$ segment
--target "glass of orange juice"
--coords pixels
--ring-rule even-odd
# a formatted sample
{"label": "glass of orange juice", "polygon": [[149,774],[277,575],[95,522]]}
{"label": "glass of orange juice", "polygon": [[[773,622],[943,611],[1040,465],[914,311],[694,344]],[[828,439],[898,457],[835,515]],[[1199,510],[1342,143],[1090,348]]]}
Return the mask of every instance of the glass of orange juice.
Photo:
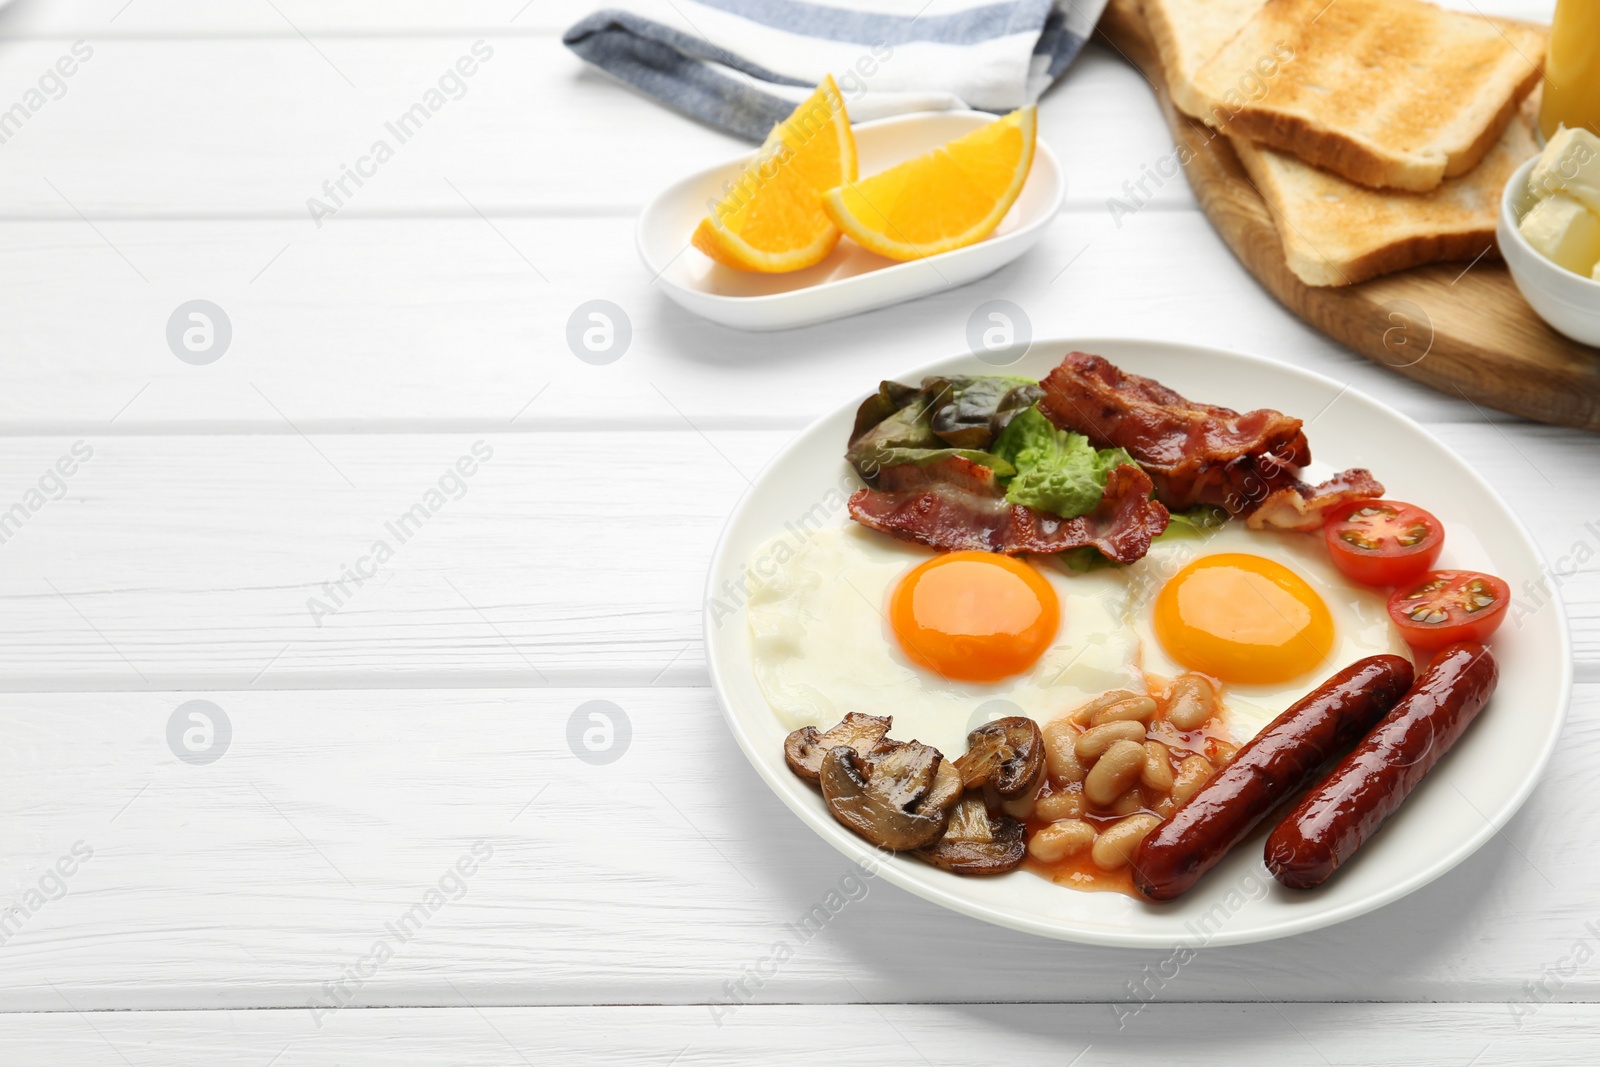
{"label": "glass of orange juice", "polygon": [[1600,136],[1600,0],[1557,0],[1546,61],[1539,130],[1546,140],[1562,125],[1586,128]]}

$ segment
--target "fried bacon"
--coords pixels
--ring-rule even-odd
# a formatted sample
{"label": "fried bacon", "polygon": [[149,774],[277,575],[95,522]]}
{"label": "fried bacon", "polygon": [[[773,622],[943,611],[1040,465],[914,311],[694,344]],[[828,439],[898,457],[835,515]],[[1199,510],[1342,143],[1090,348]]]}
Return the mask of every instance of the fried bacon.
{"label": "fried bacon", "polygon": [[1091,545],[1110,559],[1127,564],[1145,556],[1153,537],[1165,530],[1169,517],[1167,509],[1150,498],[1152,487],[1149,477],[1135,466],[1124,464],[1111,471],[1102,500],[1091,513],[1071,520],[1007,502],[992,469],[958,456],[949,456],[927,464],[900,464],[881,471],[876,489],[861,489],[849,499],[849,513],[856,522],[899,538],[947,550],[973,550],[1005,553],[1053,553]]}
{"label": "fried bacon", "polygon": [[1247,517],[1247,526],[1252,529],[1272,528],[1314,533],[1322,527],[1327,512],[1335,506],[1350,500],[1377,498],[1383,496],[1384,488],[1366,469],[1346,470],[1315,487],[1300,482],[1273,490]]}
{"label": "fried bacon", "polygon": [[[1309,487],[1299,480],[1299,470],[1312,459],[1301,421],[1268,408],[1241,413],[1228,408],[1191,401],[1150,378],[1125,373],[1101,356],[1074,351],[1040,383],[1046,392],[1038,407],[1056,426],[1086,435],[1098,448],[1123,447],[1152,479],[1156,498],[1175,511],[1206,503],[1224,507],[1231,515],[1247,514],[1250,526],[1309,529],[1325,509],[1339,500],[1380,496],[1384,489],[1364,469],[1342,472],[1323,486]],[[1271,512],[1257,520],[1257,514],[1270,504]]]}

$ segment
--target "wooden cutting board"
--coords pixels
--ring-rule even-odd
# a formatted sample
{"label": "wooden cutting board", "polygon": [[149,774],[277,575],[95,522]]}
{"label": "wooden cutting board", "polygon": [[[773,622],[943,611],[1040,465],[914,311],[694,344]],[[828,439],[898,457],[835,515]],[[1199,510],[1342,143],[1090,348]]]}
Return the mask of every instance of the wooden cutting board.
{"label": "wooden cutting board", "polygon": [[1548,327],[1522,299],[1503,263],[1484,259],[1464,272],[1466,262],[1419,267],[1347,287],[1309,287],[1290,272],[1270,214],[1225,137],[1213,136],[1204,125],[1177,112],[1170,100],[1157,51],[1145,27],[1138,0],[1111,0],[1098,28],[1102,39],[1138,67],[1152,84],[1174,138],[1192,157],[1183,169],[1202,208],[1236,256],[1273,296],[1311,326],[1372,360],[1448,394],[1463,396],[1472,402],[1543,422],[1600,432],[1600,351],[1568,340]]}

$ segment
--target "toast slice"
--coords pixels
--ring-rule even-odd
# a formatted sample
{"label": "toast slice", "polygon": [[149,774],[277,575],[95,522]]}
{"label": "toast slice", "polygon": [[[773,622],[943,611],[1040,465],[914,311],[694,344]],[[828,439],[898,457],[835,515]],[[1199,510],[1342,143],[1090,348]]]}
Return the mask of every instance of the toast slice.
{"label": "toast slice", "polygon": [[[1266,0],[1259,12],[1196,73],[1194,87],[1208,111],[1229,115],[1225,128],[1232,135],[1292,154],[1367,187],[1428,191],[1447,178],[1467,173],[1494,147],[1520,102],[1539,79],[1545,47],[1544,31],[1532,26],[1440,9],[1421,0]],[[1279,71],[1258,91],[1249,91],[1262,65],[1277,59]]]}
{"label": "toast slice", "polygon": [[1538,151],[1527,115],[1516,115],[1477,167],[1425,194],[1370,189],[1311,166],[1293,156],[1229,135],[1229,139],[1271,212],[1291,271],[1309,286],[1341,286],[1422,264],[1452,260],[1471,260],[1483,254],[1497,258],[1495,227],[1503,188],[1518,165]]}
{"label": "toast slice", "polygon": [[1251,18],[1261,7],[1265,0],[1142,0],[1145,21],[1159,54],[1172,102],[1183,113],[1200,119],[1206,116],[1206,103],[1194,88],[1195,75]]}

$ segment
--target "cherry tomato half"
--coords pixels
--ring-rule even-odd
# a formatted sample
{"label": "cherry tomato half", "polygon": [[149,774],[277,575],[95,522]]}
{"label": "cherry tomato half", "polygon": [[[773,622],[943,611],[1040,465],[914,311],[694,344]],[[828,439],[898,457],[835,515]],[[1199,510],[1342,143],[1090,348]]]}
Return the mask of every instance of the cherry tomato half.
{"label": "cherry tomato half", "polygon": [[1459,641],[1485,642],[1501,623],[1510,600],[1508,584],[1497,577],[1473,571],[1441,570],[1425,574],[1419,582],[1399,588],[1389,598],[1388,611],[1407,643],[1420,650],[1433,651]]}
{"label": "cherry tomato half", "polygon": [[1444,527],[1430,512],[1407,503],[1388,500],[1355,500],[1339,506],[1329,514],[1324,527],[1324,534],[1333,562],[1346,577],[1367,585],[1394,586],[1408,583],[1426,573],[1437,560],[1444,542]]}

